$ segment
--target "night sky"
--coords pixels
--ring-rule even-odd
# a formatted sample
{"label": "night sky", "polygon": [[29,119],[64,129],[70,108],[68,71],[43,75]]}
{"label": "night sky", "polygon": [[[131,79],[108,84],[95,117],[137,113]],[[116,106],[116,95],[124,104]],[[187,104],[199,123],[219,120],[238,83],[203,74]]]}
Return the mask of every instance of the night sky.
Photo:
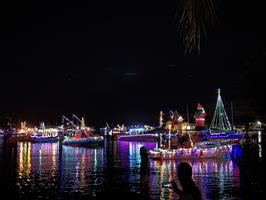
{"label": "night sky", "polygon": [[191,117],[195,111],[197,103],[201,102],[206,108],[209,118],[213,113],[213,108],[216,102],[217,88],[221,88],[224,102],[227,108],[232,101],[235,106],[236,121],[254,120],[265,117],[265,80],[266,49],[265,40],[265,13],[260,3],[239,1],[218,0],[218,17],[215,23],[209,30],[206,38],[202,39],[201,54],[184,55],[184,49],[176,29],[175,13],[177,5],[177,0],[165,1],[135,1],[18,1],[13,5],[7,5],[1,6],[1,53],[0,86],[1,96],[0,113],[2,125],[7,118],[11,118],[14,123],[19,120],[26,120],[33,123],[44,121],[51,124],[59,124],[62,114],[69,116],[74,113],[80,116],[85,115],[88,125],[103,126],[107,122],[111,124],[120,123],[142,123],[156,124],[160,110],[177,109],[181,114],[186,115],[186,104],[188,104]]}

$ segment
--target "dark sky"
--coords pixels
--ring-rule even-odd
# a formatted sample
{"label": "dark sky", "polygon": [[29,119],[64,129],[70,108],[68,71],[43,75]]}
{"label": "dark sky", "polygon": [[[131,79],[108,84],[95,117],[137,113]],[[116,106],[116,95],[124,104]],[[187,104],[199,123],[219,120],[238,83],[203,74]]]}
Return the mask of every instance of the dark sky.
{"label": "dark sky", "polygon": [[[113,123],[135,123],[139,122],[156,123],[160,110],[176,109],[183,114],[187,103],[193,113],[196,108],[196,103],[200,102],[210,108],[215,104],[217,87],[221,88],[225,103],[232,101],[245,106],[238,108],[249,112],[255,106],[260,117],[265,112],[263,94],[265,90],[264,81],[266,53],[265,42],[265,17],[263,6],[258,3],[250,2],[222,0],[218,0],[218,19],[208,32],[207,38],[202,39],[201,55],[184,55],[184,50],[176,31],[175,12],[178,0],[164,1],[137,0],[133,1],[51,1],[18,1],[13,5],[7,5],[1,6],[1,74],[0,85],[1,97],[0,114],[2,118],[9,117],[20,120],[45,121],[52,123],[59,123],[62,114],[69,116],[73,113],[80,115],[85,114],[88,123],[96,124],[100,126],[106,122]],[[213,110],[207,109],[208,113],[212,114]]]}

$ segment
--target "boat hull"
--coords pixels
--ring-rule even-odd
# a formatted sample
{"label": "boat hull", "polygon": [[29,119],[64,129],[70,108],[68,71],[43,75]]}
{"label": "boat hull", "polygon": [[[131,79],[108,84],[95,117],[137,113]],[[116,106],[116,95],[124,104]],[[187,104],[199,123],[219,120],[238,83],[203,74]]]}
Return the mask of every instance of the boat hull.
{"label": "boat hull", "polygon": [[93,137],[81,138],[65,138],[62,143],[63,145],[78,146],[86,146],[90,147],[101,146],[103,143],[103,137],[101,136],[97,137]]}
{"label": "boat hull", "polygon": [[146,142],[154,141],[158,141],[158,134],[137,134],[135,135],[119,135],[118,138],[119,141],[139,141],[143,142],[148,141]]}
{"label": "boat hull", "polygon": [[209,133],[209,132],[206,133],[201,136],[201,140],[206,140],[217,141],[224,144],[231,144],[238,143],[243,137],[243,133],[234,131],[230,131],[232,132],[213,132]]}
{"label": "boat hull", "polygon": [[219,158],[223,158],[230,154],[233,147],[229,145],[225,145],[225,146],[209,148],[208,149],[200,148],[194,148],[196,147],[190,148],[170,149],[159,149],[151,150],[149,153],[149,157],[150,159],[169,160],[174,160],[187,159],[185,160],[194,159],[200,159]]}
{"label": "boat hull", "polygon": [[27,135],[23,136],[16,135],[12,135],[8,137],[8,141],[11,142],[26,142],[30,141],[30,136]]}
{"label": "boat hull", "polygon": [[44,142],[56,142],[60,139],[59,138],[58,136],[52,137],[54,136],[46,136],[48,137],[44,136],[31,136],[30,139],[31,142],[41,143]]}

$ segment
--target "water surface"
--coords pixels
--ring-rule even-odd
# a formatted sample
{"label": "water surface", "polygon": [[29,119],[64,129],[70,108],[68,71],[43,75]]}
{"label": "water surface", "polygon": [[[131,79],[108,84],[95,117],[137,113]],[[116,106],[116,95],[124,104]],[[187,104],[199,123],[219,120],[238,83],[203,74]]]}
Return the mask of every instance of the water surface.
{"label": "water surface", "polygon": [[[170,189],[161,187],[163,183],[177,178],[177,166],[179,161],[170,160],[166,161],[157,161],[151,160],[148,166],[142,166],[139,153],[140,147],[144,145],[149,149],[155,148],[157,144],[152,142],[129,142],[123,141],[119,142],[106,140],[103,147],[93,148],[63,146],[58,143],[40,143],[20,142],[13,144],[6,141],[0,137],[0,179],[2,194],[17,199],[99,199],[106,195],[110,197],[117,198],[134,197],[135,194],[137,199],[178,199],[178,196]],[[254,135],[256,144],[247,146],[234,157],[225,159],[215,159],[195,160],[187,161],[192,165],[193,171],[193,178],[201,190],[203,199],[264,199],[258,195],[265,194],[263,185],[265,178],[264,168],[265,166],[265,147],[266,135],[262,133]]]}

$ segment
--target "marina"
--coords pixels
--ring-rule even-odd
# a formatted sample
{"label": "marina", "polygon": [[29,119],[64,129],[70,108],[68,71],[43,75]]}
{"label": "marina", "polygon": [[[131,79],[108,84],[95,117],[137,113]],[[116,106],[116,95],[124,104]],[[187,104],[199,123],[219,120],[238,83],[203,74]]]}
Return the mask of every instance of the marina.
{"label": "marina", "polygon": [[141,1],[51,1],[3,1],[2,18],[1,28],[0,111],[0,200],[163,200],[264,200],[266,195],[265,183],[266,155],[266,96],[263,91],[266,91],[265,76],[266,72],[266,33],[263,26],[266,16],[263,1],[256,2],[207,0]]}
{"label": "marina", "polygon": [[[181,162],[188,162],[192,167],[194,179],[202,192],[202,199],[206,200],[217,199],[242,199],[261,196],[263,192],[262,187],[262,179],[257,173],[263,173],[264,163],[264,153],[266,146],[266,135],[265,131],[233,130],[226,114],[219,90],[218,91],[218,98],[211,124],[208,128],[205,124],[206,113],[202,105],[198,104],[195,116],[195,122],[186,122],[182,116],[176,111],[169,111],[167,115],[160,111],[159,116],[158,126],[118,125],[112,128],[108,125],[99,131],[92,127],[86,126],[84,117],[80,118],[73,114],[71,119],[63,115],[61,125],[56,127],[46,127],[44,122],[40,123],[39,127],[27,127],[25,122],[21,122],[18,129],[3,130],[0,140],[0,155],[1,183],[8,195],[15,199],[39,198],[44,199],[82,199],[86,198],[95,199],[102,199],[105,194],[118,199],[129,195],[133,198],[175,200],[179,197],[166,185],[177,177],[177,165]],[[256,173],[252,171],[256,165]],[[12,188],[11,194],[8,188]]]}

